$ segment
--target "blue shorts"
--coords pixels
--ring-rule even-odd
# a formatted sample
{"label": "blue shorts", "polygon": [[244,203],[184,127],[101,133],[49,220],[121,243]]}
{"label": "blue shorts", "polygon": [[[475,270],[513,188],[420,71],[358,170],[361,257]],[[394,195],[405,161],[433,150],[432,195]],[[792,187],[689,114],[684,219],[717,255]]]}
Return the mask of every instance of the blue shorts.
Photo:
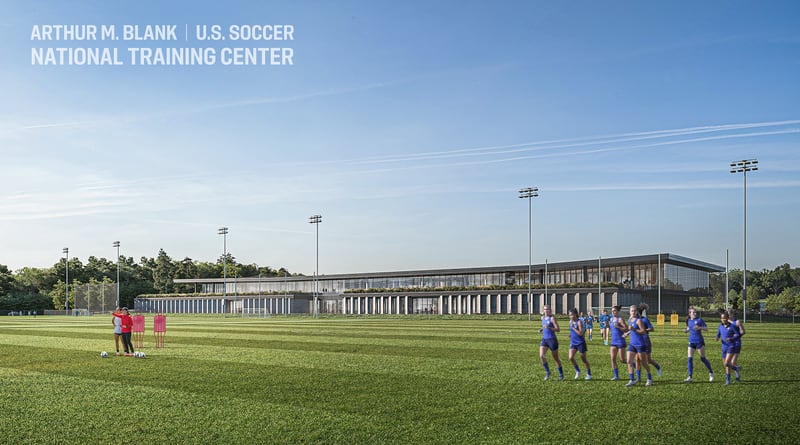
{"label": "blue shorts", "polygon": [[631,344],[632,345],[628,345],[627,351],[629,352],[640,353],[647,353],[647,347],[643,345],[641,346],[635,346]]}
{"label": "blue shorts", "polygon": [[705,346],[705,343],[703,342],[699,343],[695,343],[689,342],[688,347],[692,349],[697,349],[701,348]]}
{"label": "blue shorts", "polygon": [[558,342],[557,338],[550,338],[546,339],[544,337],[541,341],[540,346],[549,348],[552,351],[557,351],[558,349]]}
{"label": "blue shorts", "polygon": [[608,328],[608,324],[605,322],[600,322],[600,328],[602,329],[606,329]]}
{"label": "blue shorts", "polygon": [[570,344],[570,348],[568,349],[576,349],[578,352],[582,353],[586,353],[587,351],[587,346],[585,342],[577,344]]}
{"label": "blue shorts", "polygon": [[619,349],[625,349],[627,345],[627,344],[624,339],[617,343],[612,343],[611,346],[616,347]]}
{"label": "blue shorts", "polygon": [[727,353],[730,354],[739,354],[741,350],[741,346],[740,345],[738,346],[729,346],[727,349]]}

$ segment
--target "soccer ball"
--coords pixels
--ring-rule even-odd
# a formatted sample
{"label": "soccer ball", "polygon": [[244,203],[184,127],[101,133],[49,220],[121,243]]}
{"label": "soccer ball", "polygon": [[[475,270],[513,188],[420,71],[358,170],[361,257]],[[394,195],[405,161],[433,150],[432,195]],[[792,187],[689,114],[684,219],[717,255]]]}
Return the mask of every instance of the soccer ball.
{"label": "soccer ball", "polygon": [[134,356],[135,358],[139,358],[141,354],[140,352],[136,351],[135,353],[134,351]]}
{"label": "soccer ball", "polygon": [[139,354],[139,358],[145,358],[146,356],[144,352],[140,352]]}
{"label": "soccer ball", "polygon": [[100,355],[102,358],[106,358],[108,357],[108,353],[106,351],[102,351]]}

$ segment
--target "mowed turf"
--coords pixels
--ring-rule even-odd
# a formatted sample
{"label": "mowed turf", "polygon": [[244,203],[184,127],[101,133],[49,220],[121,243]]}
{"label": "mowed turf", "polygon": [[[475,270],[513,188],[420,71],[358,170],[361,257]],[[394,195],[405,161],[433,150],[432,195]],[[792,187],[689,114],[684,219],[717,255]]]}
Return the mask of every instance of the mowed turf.
{"label": "mowed turf", "polygon": [[[0,325],[0,444],[160,443],[320,443],[324,444],[397,443],[454,444],[477,443],[796,443],[800,438],[797,404],[800,394],[800,325],[748,323],[741,359],[743,382],[725,387],[719,344],[712,341],[718,320],[707,319],[711,332],[707,334],[708,354],[718,378],[712,384],[700,359],[695,359],[695,383],[685,385],[687,336],[675,327],[656,327],[653,357],[663,365],[665,374],[650,387],[624,388],[628,371],[621,370],[621,381],[612,382],[608,351],[597,330],[588,350],[595,380],[573,380],[574,372],[567,361],[568,336],[559,334],[566,381],[543,381],[544,372],[538,361],[538,318],[513,320],[390,318],[286,318],[254,319],[169,316],[165,349],[153,349],[152,317],[147,316],[146,359],[115,357],[110,317],[3,317]],[[109,351],[112,356],[102,360],[100,351]]]}

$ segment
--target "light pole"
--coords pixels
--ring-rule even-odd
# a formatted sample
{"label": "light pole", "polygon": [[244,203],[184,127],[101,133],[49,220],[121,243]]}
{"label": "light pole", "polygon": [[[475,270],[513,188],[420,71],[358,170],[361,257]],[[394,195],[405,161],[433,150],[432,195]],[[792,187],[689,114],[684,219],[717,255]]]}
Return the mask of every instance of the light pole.
{"label": "light pole", "polygon": [[120,306],[120,265],[119,261],[120,255],[120,241],[113,241],[113,247],[115,247],[117,251],[117,275],[116,306],[114,307],[119,308]]}
{"label": "light pole", "polygon": [[314,283],[313,314],[315,318],[318,316],[317,300],[318,296],[318,286],[319,252],[319,223],[321,223],[322,218],[319,214],[309,217],[309,223],[316,225],[316,265],[314,279]]}
{"label": "light pole", "polygon": [[68,298],[69,300],[68,273],[69,247],[66,247],[61,250],[65,255],[65,289],[66,287],[65,295],[66,299],[65,300],[65,309],[66,315],[69,315],[69,303]]}
{"label": "light pole", "polygon": [[[222,227],[218,229],[218,234],[223,235],[223,305],[226,304],[227,290],[227,247],[226,240],[228,232],[228,227]],[[225,313],[223,306],[223,317]]]}
{"label": "light pole", "polygon": [[747,291],[746,282],[746,268],[747,246],[747,216],[747,183],[746,179],[748,171],[758,171],[758,160],[753,159],[735,161],[730,163],[730,173],[743,173],[744,207],[744,221],[743,230],[744,234],[743,247],[743,288],[742,292],[743,306],[743,322],[746,322],[747,305],[746,300]]}
{"label": "light pole", "polygon": [[528,310],[529,322],[531,319],[532,296],[531,293],[531,280],[532,244],[532,235],[531,212],[531,197],[538,197],[538,187],[527,187],[519,190],[519,198],[528,200],[529,220],[529,250],[528,273]]}

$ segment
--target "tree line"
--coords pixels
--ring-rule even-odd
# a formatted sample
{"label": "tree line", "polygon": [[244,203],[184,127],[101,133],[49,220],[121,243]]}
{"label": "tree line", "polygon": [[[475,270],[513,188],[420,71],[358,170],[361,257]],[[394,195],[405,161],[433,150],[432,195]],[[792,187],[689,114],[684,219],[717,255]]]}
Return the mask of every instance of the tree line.
{"label": "tree line", "polygon": [[[74,289],[77,285],[89,283],[115,283],[117,279],[117,261],[91,256],[84,263],[77,257],[69,258],[69,264],[64,257],[51,267],[45,268],[25,267],[15,271],[9,270],[7,266],[0,264],[0,310],[11,311],[42,311],[46,309],[65,309],[66,287],[65,280],[68,266],[70,293],[70,307],[74,307]],[[180,260],[173,260],[162,248],[155,257],[141,257],[137,262],[134,257],[119,256],[120,306],[133,307],[135,297],[143,294],[172,293],[191,293],[195,291],[194,286],[174,284],[174,280],[184,278],[222,278],[226,268],[228,277],[254,277],[295,276],[284,268],[239,263],[231,253],[219,257],[216,262],[197,261],[187,257]]]}
{"label": "tree line", "polygon": [[[747,271],[747,312],[759,311],[761,303],[764,303],[764,310],[778,314],[790,314],[800,312],[800,268],[793,268],[788,264],[784,264],[772,270]],[[725,273],[716,273],[709,276],[711,297],[694,297],[690,300],[692,304],[706,310],[723,308],[725,304]],[[728,303],[738,310],[743,310],[743,274],[741,270],[731,270],[728,275]]]}

